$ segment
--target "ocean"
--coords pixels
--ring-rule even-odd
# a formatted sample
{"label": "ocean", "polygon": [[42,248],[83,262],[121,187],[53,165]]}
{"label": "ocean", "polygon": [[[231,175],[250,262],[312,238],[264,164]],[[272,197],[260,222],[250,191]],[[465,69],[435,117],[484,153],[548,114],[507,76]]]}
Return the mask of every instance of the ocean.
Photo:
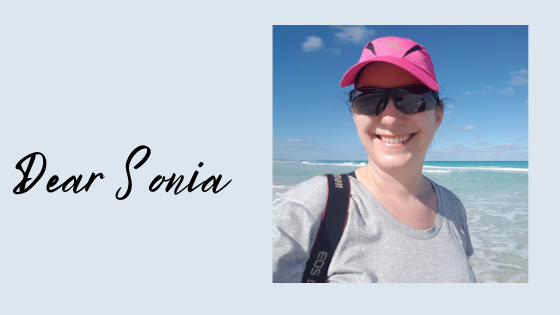
{"label": "ocean", "polygon": [[[468,225],[474,252],[470,260],[478,282],[528,282],[528,162],[424,162],[423,174],[440,185],[450,190],[459,197],[466,209]],[[314,176],[330,173],[348,173],[366,164],[368,161],[339,161],[318,160],[314,161],[273,161],[273,199],[297,184]]]}

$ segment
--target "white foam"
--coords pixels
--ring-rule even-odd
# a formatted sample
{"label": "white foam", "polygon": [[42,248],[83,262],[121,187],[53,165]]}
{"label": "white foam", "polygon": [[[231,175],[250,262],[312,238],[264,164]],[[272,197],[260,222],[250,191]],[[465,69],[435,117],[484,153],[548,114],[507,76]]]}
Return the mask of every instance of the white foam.
{"label": "white foam", "polygon": [[485,171],[506,172],[524,172],[522,173],[528,172],[528,168],[516,168],[494,167],[483,166],[477,167],[458,167],[438,166],[424,165],[423,168],[427,168],[446,169],[453,171]]}
{"label": "white foam", "polygon": [[528,256],[527,243],[527,218],[527,204],[506,204],[507,195],[505,194],[498,199],[473,198],[467,194],[460,197],[467,208],[467,220],[472,244],[474,249],[474,253],[470,260],[478,282],[516,282],[527,277]]}
{"label": "white foam", "polygon": [[353,166],[351,167],[365,166],[366,164],[365,162],[357,163],[350,162],[336,163],[321,163],[305,161],[303,161],[300,163],[307,165],[321,165],[340,166]]}
{"label": "white foam", "polygon": [[[512,172],[527,173],[529,168],[518,168],[490,166],[466,167],[439,166],[424,165],[423,168],[423,172],[434,173],[446,173],[454,171],[480,171],[503,172]],[[307,161],[303,161],[300,163],[305,165],[338,166],[348,166],[355,167],[364,166],[368,163],[364,162],[353,162],[331,163],[325,162]]]}

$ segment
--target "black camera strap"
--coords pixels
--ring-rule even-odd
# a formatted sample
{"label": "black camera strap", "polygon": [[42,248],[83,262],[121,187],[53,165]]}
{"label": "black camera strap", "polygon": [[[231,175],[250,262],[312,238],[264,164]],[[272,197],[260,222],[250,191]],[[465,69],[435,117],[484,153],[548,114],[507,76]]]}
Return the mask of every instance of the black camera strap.
{"label": "black camera strap", "polygon": [[322,283],[326,282],[328,269],[335,251],[341,238],[345,228],[348,216],[348,211],[350,203],[350,182],[348,176],[355,177],[355,172],[348,174],[325,174],[328,181],[328,197],[325,209],[316,238],[311,250],[302,279],[302,283]]}

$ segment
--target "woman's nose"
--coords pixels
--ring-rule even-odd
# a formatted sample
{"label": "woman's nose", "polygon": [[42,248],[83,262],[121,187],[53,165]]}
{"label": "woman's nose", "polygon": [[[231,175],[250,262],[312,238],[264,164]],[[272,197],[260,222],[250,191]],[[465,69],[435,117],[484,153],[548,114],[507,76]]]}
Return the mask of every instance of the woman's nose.
{"label": "woman's nose", "polygon": [[397,109],[394,103],[392,96],[389,96],[388,104],[387,105],[385,109],[381,114],[381,120],[382,124],[389,126],[395,125],[399,125],[403,123],[406,117],[405,116],[401,111]]}

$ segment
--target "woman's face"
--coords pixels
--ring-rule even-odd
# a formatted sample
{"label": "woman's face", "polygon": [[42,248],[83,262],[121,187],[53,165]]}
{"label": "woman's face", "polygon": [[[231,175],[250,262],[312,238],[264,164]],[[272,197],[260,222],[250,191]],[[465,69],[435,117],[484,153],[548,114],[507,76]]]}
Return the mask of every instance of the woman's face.
{"label": "woman's face", "polygon": [[[427,151],[436,131],[442,122],[443,116],[443,110],[434,110],[407,115],[402,113],[395,106],[391,96],[386,108],[379,116],[371,116],[353,113],[354,119],[360,139],[367,153],[370,162],[383,169],[395,169],[412,165],[422,165]],[[417,78],[404,70],[391,64],[379,62],[369,64],[362,72],[358,83],[360,87],[392,88],[409,85],[424,85]],[[399,141],[409,138],[403,142]]]}

